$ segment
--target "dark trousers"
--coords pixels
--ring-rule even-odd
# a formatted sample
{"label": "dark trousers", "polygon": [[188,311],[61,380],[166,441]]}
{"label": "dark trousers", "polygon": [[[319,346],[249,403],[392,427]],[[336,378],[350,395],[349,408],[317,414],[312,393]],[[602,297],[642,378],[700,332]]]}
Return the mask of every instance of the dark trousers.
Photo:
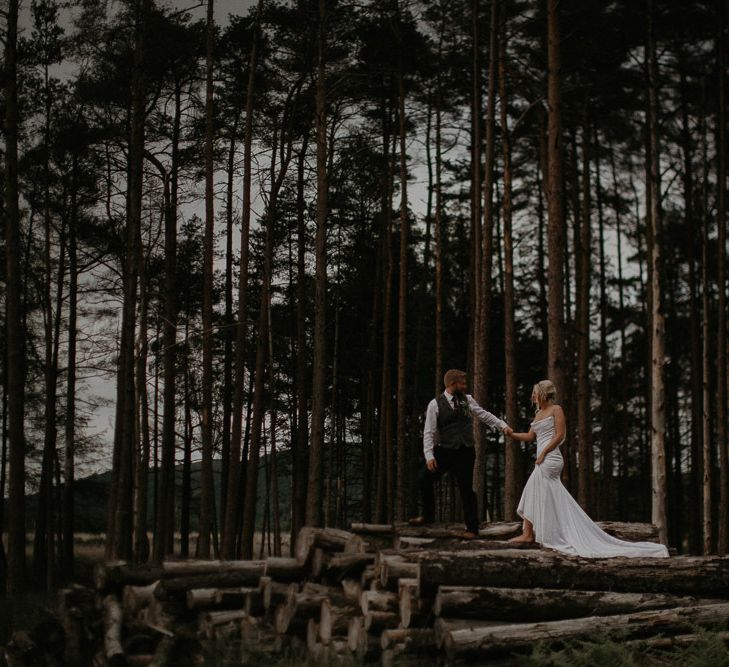
{"label": "dark trousers", "polygon": [[475,458],[475,448],[463,446],[457,449],[446,448],[436,445],[433,451],[437,467],[434,472],[429,471],[424,464],[420,472],[419,481],[423,505],[423,516],[426,522],[434,522],[435,516],[434,482],[451,469],[455,474],[461,498],[466,526],[467,530],[477,533],[479,528],[477,497],[473,489],[473,474]]}

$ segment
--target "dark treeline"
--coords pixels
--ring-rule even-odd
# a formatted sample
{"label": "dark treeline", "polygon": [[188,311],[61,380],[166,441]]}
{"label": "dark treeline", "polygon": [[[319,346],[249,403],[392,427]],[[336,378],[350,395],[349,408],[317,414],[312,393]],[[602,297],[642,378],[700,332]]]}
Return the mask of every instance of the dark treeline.
{"label": "dark treeline", "polygon": [[[656,522],[663,542],[689,553],[726,553],[729,543],[726,322],[727,3],[474,0],[257,1],[244,13],[216,23],[212,0],[201,18],[154,0],[122,0],[110,14],[104,1],[32,0],[32,25],[18,33],[18,0],[9,0],[4,45],[2,464],[0,471],[1,576],[14,591],[31,579],[48,590],[74,572],[74,480],[83,470],[112,468],[107,510],[106,557],[158,562],[170,554],[251,558],[261,533],[276,555],[300,526],[399,521],[418,510],[415,484],[425,407],[450,367],[466,369],[476,400],[520,429],[529,423],[531,386],[547,376],[555,382],[569,419],[564,482],[592,517]],[[478,427],[475,484],[484,520],[512,519],[534,452]],[[453,483],[446,478],[441,486],[441,519],[458,519]],[[103,439],[98,414],[109,409],[113,442]],[[33,535],[32,562],[25,563],[26,532]],[[102,387],[117,388],[109,405]],[[38,511],[25,511],[31,493]]]}

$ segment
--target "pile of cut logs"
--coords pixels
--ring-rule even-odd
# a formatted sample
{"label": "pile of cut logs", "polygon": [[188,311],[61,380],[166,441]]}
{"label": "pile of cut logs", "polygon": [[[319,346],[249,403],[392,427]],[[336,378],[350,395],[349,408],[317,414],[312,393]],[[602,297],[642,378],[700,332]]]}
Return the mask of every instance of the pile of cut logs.
{"label": "pile of cut logs", "polygon": [[[454,527],[353,524],[350,530],[304,527],[297,537],[293,556],[251,561],[168,561],[159,566],[106,563],[97,567],[95,581],[104,620],[104,655],[106,664],[165,665],[179,638],[194,636],[199,643],[225,641],[239,653],[241,664],[254,664],[257,656],[288,650],[317,665],[356,660],[390,663],[401,654],[460,661],[480,660],[526,650],[544,639],[556,644],[601,632],[656,648],[670,648],[696,641],[695,627],[715,628],[729,642],[729,557],[701,557],[584,559],[567,557],[531,544],[509,544],[506,540],[520,531],[518,522],[485,524],[477,540],[462,540]],[[602,528],[626,540],[656,540],[656,531],[650,524],[603,523]],[[154,645],[134,639],[141,631],[156,638]]]}

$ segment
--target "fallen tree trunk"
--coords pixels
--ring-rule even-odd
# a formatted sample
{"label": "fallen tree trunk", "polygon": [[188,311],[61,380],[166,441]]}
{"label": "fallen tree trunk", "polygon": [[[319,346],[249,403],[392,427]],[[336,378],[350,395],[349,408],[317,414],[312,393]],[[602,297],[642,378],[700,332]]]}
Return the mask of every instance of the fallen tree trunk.
{"label": "fallen tree trunk", "polygon": [[301,564],[308,565],[313,549],[317,547],[329,552],[340,552],[344,550],[348,542],[356,536],[352,532],[334,528],[317,528],[305,526],[299,532],[296,539],[294,553],[296,558]]}
{"label": "fallen tree trunk", "polygon": [[216,560],[187,560],[185,561],[168,561],[159,566],[143,565],[134,566],[125,562],[99,563],[94,567],[94,581],[97,590],[102,591],[125,585],[146,586],[158,580],[216,574],[228,574],[234,572],[245,573],[258,577],[262,576],[265,566],[265,561],[235,560],[230,561]]}
{"label": "fallen tree trunk", "polygon": [[365,568],[375,562],[375,553],[344,553],[331,557],[325,567],[325,578],[329,581],[334,581],[339,582],[346,578],[360,577]]}
{"label": "fallen tree trunk", "polygon": [[[388,524],[374,524],[352,523],[351,530],[362,541],[364,548],[361,550],[372,552],[392,548],[395,534],[393,526]],[[350,551],[350,548],[346,548],[345,551]]]}
{"label": "fallen tree trunk", "polygon": [[632,541],[658,541],[658,530],[655,525],[648,523],[639,523],[611,521],[596,522],[604,531],[620,539]]}
{"label": "fallen tree trunk", "polygon": [[473,630],[477,629],[501,627],[505,624],[501,621],[492,621],[468,619],[460,619],[437,617],[433,625],[434,634],[436,645],[439,649],[442,649],[448,635],[452,632],[463,630]]}
{"label": "fallen tree trunk", "polygon": [[240,607],[244,604],[247,594],[258,591],[258,588],[250,587],[235,587],[233,588],[211,588],[191,589],[186,592],[186,602],[188,609],[202,609],[210,607],[227,608]]}
{"label": "fallen tree trunk", "polygon": [[343,550],[343,554],[356,554],[376,551],[380,547],[390,546],[392,544],[389,539],[385,545],[381,540],[365,540],[361,535],[352,535],[347,542]]}
{"label": "fallen tree trunk", "polygon": [[123,587],[122,594],[122,606],[124,611],[131,616],[148,604],[151,600],[153,596],[155,588],[158,582],[156,581],[146,586],[136,586],[128,585]]}
{"label": "fallen tree trunk", "polygon": [[391,524],[380,524],[358,523],[352,523],[350,527],[352,532],[355,533],[366,536],[371,535],[389,536],[395,532],[395,527]]}
{"label": "fallen tree trunk", "polygon": [[151,627],[164,634],[170,633],[174,627],[177,620],[184,615],[187,610],[185,602],[176,600],[159,600],[154,596],[147,606],[143,609],[144,621]]}
{"label": "fallen tree trunk", "polygon": [[376,565],[376,569],[379,573],[379,581],[381,586],[386,589],[393,590],[397,590],[398,580],[402,578],[414,578],[418,576],[418,566],[416,562],[412,562],[405,553],[380,553]]}
{"label": "fallen tree trunk", "polygon": [[486,550],[521,549],[540,549],[539,545],[534,542],[512,543],[490,539],[465,539],[458,537],[414,537],[399,535],[394,538],[394,549],[399,550],[425,549],[438,550],[458,550],[463,551]]}
{"label": "fallen tree trunk", "polygon": [[[352,524],[352,531],[364,536],[373,535],[381,536],[389,535],[395,539],[395,536],[440,539],[459,539],[463,531],[462,525],[434,524],[422,526],[411,526],[407,524],[397,524],[393,526],[364,524]],[[608,521],[596,523],[605,531],[622,539],[633,541],[657,541],[658,537],[657,527],[648,523],[633,523]],[[479,530],[479,537],[488,540],[507,540],[522,533],[522,522],[495,522],[483,525]]]}
{"label": "fallen tree trunk", "polygon": [[474,586],[507,586],[517,588],[554,588],[653,593],[667,593],[715,598],[724,595],[729,588],[729,557],[696,557],[682,556],[662,559],[654,558],[613,558],[597,559],[570,557],[544,551],[505,550],[501,551],[477,551],[466,554],[457,551],[407,553],[407,559],[418,562],[418,576],[421,595],[434,595],[439,586],[461,585]]}
{"label": "fallen tree trunk", "polygon": [[407,629],[414,625],[422,625],[430,614],[432,609],[432,598],[422,598],[419,593],[417,578],[404,578],[399,580],[398,585],[398,605],[400,620],[402,627]]}
{"label": "fallen tree trunk", "polygon": [[[240,622],[245,618],[249,616],[244,610],[227,610],[223,611],[208,612],[201,615],[198,625],[198,628],[201,635],[210,639],[222,638],[236,631],[240,632]],[[228,631],[222,634],[219,632],[221,627],[227,627]]]}
{"label": "fallen tree trunk", "polygon": [[366,566],[363,571],[360,580],[360,584],[363,589],[368,589],[376,577],[375,572],[375,566],[374,565],[370,566]]}
{"label": "fallen tree trunk", "polygon": [[661,634],[668,635],[690,632],[694,626],[726,628],[729,618],[729,603],[718,603],[709,605],[676,608],[600,617],[596,616],[547,622],[475,627],[447,631],[444,641],[444,646],[449,659],[480,658],[494,654],[499,654],[528,649],[540,641],[547,641],[551,644],[588,637],[600,633],[620,636],[622,640]]}
{"label": "fallen tree trunk", "polygon": [[432,608],[435,615],[444,617],[508,621],[545,621],[588,616],[601,616],[683,606],[695,606],[699,604],[710,604],[711,600],[665,594],[645,593],[624,593],[609,591],[582,591],[538,588],[530,589],[466,586],[440,586]]}
{"label": "fallen tree trunk", "polygon": [[109,665],[124,664],[124,652],[121,640],[122,631],[123,611],[118,599],[115,595],[107,595],[103,599],[104,643],[104,655]]}
{"label": "fallen tree trunk", "polygon": [[346,598],[340,598],[335,601],[327,599],[322,602],[320,611],[319,634],[321,641],[325,644],[330,643],[335,636],[346,636],[349,628],[350,619],[360,615],[360,610],[354,602]]}
{"label": "fallen tree trunk", "polygon": [[293,599],[294,610],[297,615],[307,618],[318,618],[321,611],[321,606],[324,601],[339,597],[344,598],[343,593],[338,589],[324,585],[307,583],[300,592],[296,593]]}
{"label": "fallen tree trunk", "polygon": [[381,611],[394,612],[399,611],[399,595],[393,592],[384,590],[378,591],[367,591],[363,592],[360,601],[360,606],[362,615],[366,615],[370,611]]}
{"label": "fallen tree trunk", "polygon": [[268,609],[275,605],[285,601],[298,592],[298,585],[295,583],[282,583],[274,581],[269,577],[262,577],[259,584],[259,588],[264,609]]}
{"label": "fallen tree trunk", "polygon": [[289,582],[300,581],[306,578],[308,573],[300,561],[295,558],[289,557],[270,557],[266,559],[263,576],[269,577],[274,580],[282,582]]}
{"label": "fallen tree trunk", "polygon": [[341,582],[343,593],[348,598],[355,601],[359,601],[363,591],[360,581],[356,579],[344,578]]}
{"label": "fallen tree trunk", "polygon": [[188,590],[203,588],[223,588],[258,587],[262,570],[262,566],[247,569],[239,569],[228,572],[222,572],[172,578],[159,581],[154,591],[155,598],[162,600],[185,600]]}
{"label": "fallen tree trunk", "polygon": [[324,571],[331,557],[331,555],[322,548],[315,547],[309,560],[308,569],[311,577],[315,579],[319,579]]}

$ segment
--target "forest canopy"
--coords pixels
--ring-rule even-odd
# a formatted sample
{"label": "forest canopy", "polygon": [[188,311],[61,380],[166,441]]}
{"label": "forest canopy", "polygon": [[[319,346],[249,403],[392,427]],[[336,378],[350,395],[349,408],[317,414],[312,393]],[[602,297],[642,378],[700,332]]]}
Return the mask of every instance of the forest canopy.
{"label": "forest canopy", "polygon": [[[442,389],[445,370],[462,368],[476,401],[521,430],[533,416],[532,384],[552,378],[567,417],[564,482],[586,511],[599,520],[653,521],[664,543],[686,553],[725,553],[729,545],[726,319],[726,131],[727,3],[470,0],[257,0],[226,16],[209,0],[194,7],[155,0],[31,0],[27,7],[8,0],[3,63],[2,408],[0,527],[8,535],[0,569],[11,587],[25,581],[25,531],[33,535],[32,572],[49,587],[73,570],[74,532],[87,524],[85,475],[105,480],[93,516],[105,515],[106,557],[157,561],[169,554],[250,558],[260,547],[278,556],[302,526],[402,521],[416,512],[425,405]],[[514,519],[518,494],[533,464],[533,448],[476,425],[475,484],[482,520]],[[444,478],[439,491],[440,519],[458,520],[454,481]]]}

